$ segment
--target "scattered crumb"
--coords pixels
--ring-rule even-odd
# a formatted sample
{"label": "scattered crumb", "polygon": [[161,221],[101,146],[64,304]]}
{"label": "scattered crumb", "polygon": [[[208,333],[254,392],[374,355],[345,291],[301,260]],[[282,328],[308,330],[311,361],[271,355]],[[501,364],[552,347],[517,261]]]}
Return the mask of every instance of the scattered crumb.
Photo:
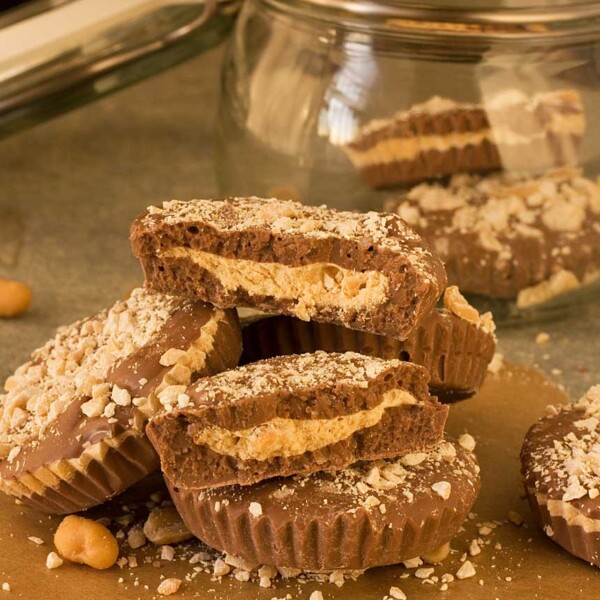
{"label": "scattered crumb", "polygon": [[216,577],[221,577],[228,574],[231,570],[231,567],[220,558],[215,561],[213,569],[213,575]]}
{"label": "scattered crumb", "polygon": [[509,511],[508,516],[508,520],[512,523],[518,526],[521,526],[524,522],[524,520],[521,514],[516,511]]}
{"label": "scattered crumb", "polygon": [[46,562],[46,567],[51,570],[62,566],[64,562],[62,558],[55,552],[50,552],[47,557]]}
{"label": "scattered crumb", "polygon": [[392,586],[389,591],[389,596],[394,599],[397,600],[407,600],[407,596],[405,594],[400,588],[393,586]]}
{"label": "scattered crumb", "polygon": [[309,599],[310,600],[323,600],[323,595],[321,591],[313,591],[310,596]]}
{"label": "scattered crumb", "polygon": [[548,333],[544,332],[539,332],[541,333],[538,333],[535,339],[536,344],[541,345],[547,344],[550,340],[550,336]]}
{"label": "scattered crumb", "polygon": [[460,580],[470,578],[476,576],[476,571],[471,561],[466,560],[459,569],[456,574],[456,578]]}
{"label": "scattered crumb", "polygon": [[410,569],[416,568],[420,567],[423,563],[422,559],[418,557],[415,558],[407,560],[402,563],[405,568]]}
{"label": "scattered crumb", "polygon": [[181,585],[181,580],[174,578],[169,578],[161,582],[157,589],[158,593],[165,596],[174,594],[178,591]]}
{"label": "scattered crumb", "polygon": [[129,546],[133,549],[137,549],[142,547],[146,544],[147,540],[141,525],[136,525],[130,529],[127,535],[127,539]]}
{"label": "scattered crumb", "polygon": [[477,540],[473,539],[469,547],[469,555],[471,556],[475,556],[480,554],[481,553],[481,549]]}
{"label": "scattered crumb", "polygon": [[414,574],[416,578],[422,579],[426,579],[428,578],[434,573],[435,569],[433,568],[420,568],[416,570]]}
{"label": "scattered crumb", "polygon": [[469,434],[465,433],[458,438],[458,442],[460,446],[468,451],[473,452],[476,446],[476,442],[474,438]]}
{"label": "scattered crumb", "polygon": [[43,545],[45,541],[40,538],[35,536],[28,536],[28,538],[27,539],[37,545]]}

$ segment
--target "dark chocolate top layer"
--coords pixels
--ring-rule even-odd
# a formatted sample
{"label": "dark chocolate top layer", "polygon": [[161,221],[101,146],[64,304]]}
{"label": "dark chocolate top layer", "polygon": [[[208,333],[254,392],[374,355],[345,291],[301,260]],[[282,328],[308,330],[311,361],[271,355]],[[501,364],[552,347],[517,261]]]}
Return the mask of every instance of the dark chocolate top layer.
{"label": "dark chocolate top layer", "polygon": [[[330,418],[371,407],[367,406],[357,408],[344,405],[344,395],[356,390],[366,390],[377,387],[378,394],[398,386],[395,380],[400,374],[409,373],[419,382],[410,391],[421,401],[430,400],[426,384],[429,376],[422,367],[395,360],[384,360],[352,352],[342,353],[319,352],[277,357],[253,363],[210,377],[201,378],[187,390],[192,403],[180,412],[202,414],[208,423],[229,429],[243,429],[276,417],[299,419]],[[159,416],[158,419],[175,418],[177,413]],[[304,403],[302,398],[314,397],[312,403]],[[370,401],[377,404],[381,399],[373,396]]]}

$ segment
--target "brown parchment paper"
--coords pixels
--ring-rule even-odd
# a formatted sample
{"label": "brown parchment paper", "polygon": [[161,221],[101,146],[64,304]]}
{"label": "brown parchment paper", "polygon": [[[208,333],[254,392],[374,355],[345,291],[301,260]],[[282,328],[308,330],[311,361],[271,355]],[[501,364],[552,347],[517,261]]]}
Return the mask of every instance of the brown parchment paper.
{"label": "brown parchment paper", "polygon": [[[177,577],[184,580],[179,592],[171,598],[263,600],[286,597],[307,599],[314,590],[321,590],[325,599],[367,600],[384,598],[392,586],[398,586],[410,599],[439,599],[484,600],[534,599],[561,600],[584,594],[597,594],[600,590],[600,572],[566,553],[543,535],[534,524],[522,492],[519,470],[519,449],[526,430],[542,414],[547,404],[568,401],[563,392],[537,370],[527,367],[508,365],[497,375],[490,375],[484,387],[476,397],[452,407],[448,430],[456,436],[467,430],[478,440],[477,452],[482,470],[482,491],[475,508],[476,516],[465,524],[465,529],[452,544],[454,551],[444,563],[436,567],[434,575],[438,577],[445,573],[455,574],[472,539],[479,537],[485,541],[481,554],[470,559],[478,572],[474,578],[450,583],[448,591],[439,591],[441,581],[432,586],[415,577],[413,571],[398,567],[375,569],[338,589],[334,584],[276,580],[272,588],[262,589],[255,583],[240,583],[229,577],[217,582],[203,572],[192,581],[184,581],[193,568],[185,561],[163,562],[159,567],[144,562],[144,557],[157,557],[156,546],[127,553],[137,555],[140,566],[132,569],[114,567],[108,571],[98,572],[83,566],[68,564],[51,571],[45,568],[46,555],[52,550],[52,535],[60,519],[44,515],[15,503],[13,499],[2,496],[0,500],[0,581],[9,583],[11,592],[0,592],[0,600],[13,598],[74,600],[85,599],[142,599],[158,597],[156,590],[161,577]],[[501,522],[488,536],[479,536],[477,524],[494,521]],[[526,522],[520,527],[508,522],[508,511],[518,511]],[[109,514],[114,508],[107,506],[94,511],[93,517]],[[40,546],[28,540],[28,536],[37,536],[46,542]],[[138,498],[149,492],[143,488],[136,491]],[[121,506],[128,498],[119,499]]]}

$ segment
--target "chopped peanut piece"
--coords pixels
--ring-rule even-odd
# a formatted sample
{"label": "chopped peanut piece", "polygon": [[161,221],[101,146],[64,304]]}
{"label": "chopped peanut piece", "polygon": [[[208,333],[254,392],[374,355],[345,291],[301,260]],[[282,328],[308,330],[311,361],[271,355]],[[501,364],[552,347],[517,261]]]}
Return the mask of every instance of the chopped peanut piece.
{"label": "chopped peanut piece", "polygon": [[31,290],[26,284],[12,280],[0,278],[0,317],[8,318],[17,316],[25,312],[30,306],[32,298],[32,294]]}

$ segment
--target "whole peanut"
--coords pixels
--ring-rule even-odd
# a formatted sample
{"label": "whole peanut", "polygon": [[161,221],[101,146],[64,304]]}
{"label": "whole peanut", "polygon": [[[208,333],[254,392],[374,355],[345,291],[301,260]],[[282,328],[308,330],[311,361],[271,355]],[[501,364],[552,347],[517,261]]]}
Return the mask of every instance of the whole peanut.
{"label": "whole peanut", "polygon": [[107,569],[114,565],[118,557],[119,549],[116,539],[106,527],[92,520],[70,514],[61,522],[54,536],[54,544],[60,555],[70,561],[90,566],[96,569]]}
{"label": "whole peanut", "polygon": [[12,280],[0,278],[0,317],[14,317],[19,315],[26,311],[30,305],[32,297],[31,289],[26,284]]}

